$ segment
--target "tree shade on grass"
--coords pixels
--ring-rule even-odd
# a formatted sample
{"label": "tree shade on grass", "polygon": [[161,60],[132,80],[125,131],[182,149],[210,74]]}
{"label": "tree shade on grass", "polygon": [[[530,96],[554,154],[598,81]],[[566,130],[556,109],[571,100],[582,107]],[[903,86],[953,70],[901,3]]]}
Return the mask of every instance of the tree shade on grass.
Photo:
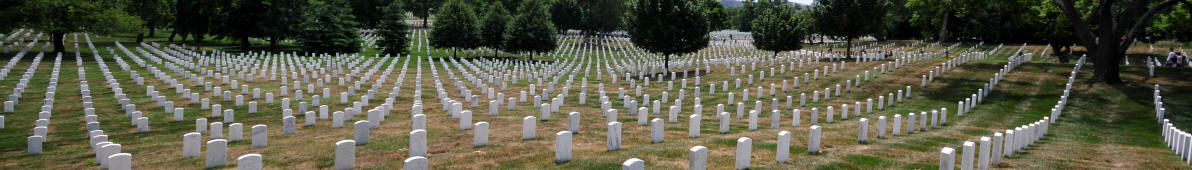
{"label": "tree shade on grass", "polygon": [[669,74],[669,57],[675,54],[679,55],[694,52],[707,46],[709,41],[709,31],[703,16],[703,11],[698,10],[696,6],[686,0],[637,0],[630,9],[626,30],[631,36],[631,41],[635,47],[641,48],[652,53],[661,53],[664,57],[665,72]]}

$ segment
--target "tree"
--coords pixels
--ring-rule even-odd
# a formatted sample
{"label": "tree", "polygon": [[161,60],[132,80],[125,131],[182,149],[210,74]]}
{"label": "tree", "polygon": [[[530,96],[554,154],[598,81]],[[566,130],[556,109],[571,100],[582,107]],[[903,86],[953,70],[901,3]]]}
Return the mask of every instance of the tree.
{"label": "tree", "polygon": [[851,46],[853,40],[862,36],[869,35],[879,32],[882,27],[882,20],[885,15],[885,11],[880,0],[817,0],[814,6],[812,15],[816,18],[815,24],[821,34],[832,37],[841,38],[846,40],[846,57],[851,58]]}
{"label": "tree", "polygon": [[585,39],[591,35],[601,34],[615,31],[622,26],[623,21],[622,19],[625,14],[625,5],[624,0],[581,0],[584,17],[582,17],[583,21],[580,26],[580,28],[584,33]]}
{"label": "tree", "polygon": [[778,4],[785,4],[788,2],[785,0],[759,0],[755,2],[753,1],[743,1],[742,4],[743,5],[738,11],[736,16],[734,16],[734,24],[736,28],[740,31],[747,32],[752,31],[752,21],[760,15],[762,11],[770,8]]}
{"label": "tree", "polygon": [[754,29],[751,33],[753,39],[752,44],[759,49],[775,52],[774,53],[775,58],[779,52],[797,50],[802,48],[802,39],[805,38],[804,31],[800,26],[801,24],[793,9],[789,6],[785,5],[780,5],[766,10],[757,18],[753,21],[752,28]]}
{"label": "tree", "polygon": [[[155,36],[157,25],[163,23],[168,23],[172,19],[173,9],[174,0],[136,0],[136,2],[131,2],[127,3],[125,8],[129,14],[133,14],[140,18],[143,22],[144,30],[150,31],[148,36],[152,37]],[[143,42],[144,32],[139,32],[137,36],[137,42]]]}
{"label": "tree", "polygon": [[314,4],[315,8],[308,19],[303,25],[304,29],[303,33],[298,37],[297,42],[304,50],[321,53],[350,53],[359,52],[362,42],[358,33],[357,23],[355,23],[354,18],[351,14],[351,9],[345,0],[326,0],[321,3]]}
{"label": "tree", "polygon": [[552,4],[550,8],[551,16],[551,21],[557,28],[560,33],[564,33],[568,30],[573,29],[579,29],[580,25],[583,20],[583,11],[579,5],[575,0],[557,0]]}
{"label": "tree", "polygon": [[506,30],[509,26],[509,21],[513,19],[505,8],[498,0],[489,5],[481,26],[480,25],[481,46],[488,47],[494,50],[494,57],[496,49],[497,50],[503,49],[507,34]]}
{"label": "tree", "polygon": [[518,8],[518,14],[514,19],[511,25],[507,28],[505,40],[505,49],[510,52],[517,53],[530,52],[532,58],[534,53],[540,53],[552,51],[557,48],[556,29],[554,25],[550,21],[550,15],[544,3],[539,1],[523,1]]}
{"label": "tree", "polygon": [[195,44],[203,40],[205,35],[217,32],[226,18],[226,14],[225,9],[230,8],[231,0],[179,0],[176,7],[175,22],[174,27],[175,31],[182,35],[184,41],[188,35],[193,35]]}
{"label": "tree", "polygon": [[1169,13],[1163,14],[1159,14],[1154,22],[1154,32],[1160,33],[1164,38],[1183,42],[1192,41],[1192,11],[1192,5],[1181,4],[1177,4],[1171,8]]}
{"label": "tree", "polygon": [[384,53],[393,55],[406,54],[409,52],[408,47],[410,39],[406,36],[409,32],[409,28],[404,19],[404,8],[401,1],[392,1],[382,9],[382,14],[377,27],[377,31],[381,38],[381,39],[377,41],[378,46],[382,47]]}
{"label": "tree", "polygon": [[261,0],[237,0],[229,12],[228,18],[224,20],[225,22],[218,34],[224,36],[231,37],[234,39],[239,40],[241,49],[243,51],[248,51],[250,47],[249,37],[260,37],[264,31],[258,24],[265,20],[265,16],[261,16],[266,13],[259,12],[267,9],[263,1]]}
{"label": "tree", "polygon": [[480,46],[482,41],[479,30],[477,18],[471,6],[460,0],[449,0],[438,10],[437,17],[435,24],[431,29],[429,40],[430,45],[439,48],[457,48],[456,53],[458,49],[472,49]]}
{"label": "tree", "polygon": [[709,32],[707,24],[703,17],[703,12],[698,10],[696,6],[686,0],[637,0],[631,8],[627,24],[627,31],[631,36],[631,41],[635,47],[641,48],[652,53],[662,53],[664,57],[664,67],[669,75],[669,57],[674,54],[684,54],[694,52],[707,46],[709,41]]}
{"label": "tree", "polygon": [[[1093,56],[1094,75],[1092,81],[1097,82],[1103,82],[1107,84],[1118,84],[1122,83],[1120,75],[1120,62],[1124,57],[1126,50],[1137,38],[1138,32],[1143,31],[1157,13],[1171,7],[1177,3],[1189,4],[1187,0],[1167,0],[1157,3],[1145,0],[1121,1],[1107,0],[1097,1],[1092,10],[1080,11],[1075,7],[1075,0],[1051,0],[1070,22],[1075,36],[1079,38],[1081,44],[1088,50],[1088,54]],[[1086,13],[1092,14],[1087,18],[1081,16]]]}
{"label": "tree", "polygon": [[350,3],[355,21],[360,24],[361,27],[366,28],[374,28],[377,26],[379,26],[381,18],[385,15],[381,8],[391,4],[385,1],[399,1],[397,0],[350,0]]}
{"label": "tree", "polygon": [[443,4],[444,0],[408,0],[411,2],[406,3],[409,11],[411,11],[415,17],[418,17],[422,19],[422,27],[428,27],[427,24],[429,18],[432,13],[436,12],[437,7],[438,8]]}
{"label": "tree", "polygon": [[302,33],[303,29],[301,25],[305,20],[306,10],[305,6],[309,5],[308,1],[304,0],[270,0],[271,3],[265,11],[265,15],[267,19],[261,21],[260,26],[262,30],[262,37],[269,38],[269,48],[273,50],[278,50],[278,42],[283,39],[289,38],[293,38]]}
{"label": "tree", "polygon": [[1065,16],[1062,15],[1058,7],[1052,3],[1047,1],[1035,2],[1035,5],[1031,6],[1035,23],[1029,24],[1039,26],[1033,35],[1037,37],[1041,37],[1046,43],[1048,43],[1054,52],[1052,54],[1057,56],[1057,60],[1067,63],[1071,56],[1067,55],[1072,51],[1072,46],[1079,42],[1072,32],[1071,25]]}
{"label": "tree", "polygon": [[22,6],[14,7],[26,16],[18,16],[23,19],[14,20],[14,24],[22,25],[28,28],[49,32],[55,52],[65,52],[65,47],[63,43],[65,34],[73,32],[87,32],[95,34],[107,34],[125,32],[140,32],[142,21],[136,17],[129,15],[118,6],[94,1],[80,0],[32,0],[23,2]]}
{"label": "tree", "polygon": [[722,3],[716,0],[701,0],[701,8],[703,9],[706,20],[708,22],[709,30],[715,31],[718,30],[728,29],[729,16],[727,12]]}

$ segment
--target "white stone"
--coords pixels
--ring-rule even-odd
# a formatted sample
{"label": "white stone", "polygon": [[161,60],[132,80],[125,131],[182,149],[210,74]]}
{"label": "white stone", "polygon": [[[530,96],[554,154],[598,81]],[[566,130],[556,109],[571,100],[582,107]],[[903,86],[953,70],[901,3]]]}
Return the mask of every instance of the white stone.
{"label": "white stone", "polygon": [[606,151],[612,151],[619,150],[621,146],[621,128],[622,124],[619,122],[610,122],[605,126],[607,126],[606,143],[607,148]]}
{"label": "white stone", "polygon": [[339,170],[353,169],[355,166],[356,142],[352,140],[342,140],[335,143],[334,169]]}
{"label": "white stone", "polygon": [[246,154],[237,158],[237,170],[263,170],[263,157],[259,154]]}
{"label": "white stone", "polygon": [[371,126],[370,122],[365,120],[361,120],[354,123],[354,136],[353,140],[356,145],[364,145],[368,143],[369,142],[369,138]]}
{"label": "white stone", "polygon": [[645,162],[642,160],[638,158],[632,158],[622,163],[622,170],[644,170],[645,168]]}
{"label": "white stone", "polygon": [[740,137],[737,141],[735,156],[735,169],[739,170],[746,169],[750,168],[750,161],[752,150],[752,139],[746,137]]}
{"label": "white stone", "polygon": [[192,158],[197,157],[201,155],[201,134],[193,132],[192,133],[188,133],[184,135],[183,140],[183,151],[182,158]]}
{"label": "white stone", "polygon": [[955,150],[951,148],[947,147],[944,147],[940,152],[940,156],[939,169],[942,170],[953,170],[955,165]]}
{"label": "white stone", "polygon": [[410,132],[409,144],[410,156],[427,156],[427,132],[423,129],[417,129]]}
{"label": "white stone", "polygon": [[572,132],[568,131],[561,131],[556,133],[555,150],[555,163],[561,163],[570,161],[572,156]]}
{"label": "white stone", "polygon": [[820,138],[821,132],[821,127],[816,125],[810,126],[809,135],[808,152],[811,154],[818,154],[821,152],[820,149],[821,142]]}
{"label": "white stone", "polygon": [[215,139],[207,142],[207,149],[205,165],[206,168],[211,168],[226,165],[227,157],[227,141],[223,139]]}
{"label": "white stone", "polygon": [[689,160],[688,169],[693,170],[707,170],[707,163],[708,149],[703,146],[695,146],[689,149]]}
{"label": "white stone", "polygon": [[429,163],[427,158],[420,156],[414,156],[408,158],[404,160],[404,164],[403,169],[406,170],[428,170],[429,168]]}
{"label": "white stone", "polygon": [[488,122],[479,122],[474,124],[475,127],[473,135],[473,139],[474,147],[479,147],[486,146],[488,143],[488,138],[489,126],[490,126]]}
{"label": "white stone", "polygon": [[253,149],[266,147],[268,145],[267,136],[267,125],[255,125],[251,128],[252,140],[252,147]]}

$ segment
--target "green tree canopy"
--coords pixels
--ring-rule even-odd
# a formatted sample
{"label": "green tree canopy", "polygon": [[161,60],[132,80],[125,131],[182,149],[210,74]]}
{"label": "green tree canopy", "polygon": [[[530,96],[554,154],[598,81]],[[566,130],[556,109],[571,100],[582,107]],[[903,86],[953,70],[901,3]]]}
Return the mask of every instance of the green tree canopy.
{"label": "green tree canopy", "polygon": [[709,41],[709,32],[707,23],[703,17],[703,11],[687,0],[637,0],[630,10],[627,25],[627,31],[631,36],[631,41],[634,46],[653,53],[662,53],[664,57],[665,67],[669,71],[669,59],[671,54],[684,54],[697,51],[707,46]]}
{"label": "green tree canopy", "polygon": [[498,50],[503,49],[507,33],[506,30],[509,26],[509,21],[513,19],[505,8],[499,1],[492,2],[494,3],[489,4],[481,25],[480,28],[480,33],[482,40],[482,46]]}
{"label": "green tree canopy", "polygon": [[625,12],[625,5],[624,0],[584,0],[580,2],[582,6],[584,17],[582,17],[583,21],[580,26],[582,31],[587,35],[597,34],[611,32],[615,31],[621,27],[623,21],[622,19]]}
{"label": "green tree canopy", "polygon": [[265,31],[259,25],[262,21],[267,20],[265,15],[266,13],[259,12],[267,10],[266,4],[261,0],[236,0],[228,14],[229,17],[224,20],[223,27],[216,33],[219,35],[232,38],[240,42],[241,51],[248,51],[250,47],[249,37],[261,37]]}
{"label": "green tree canopy", "polygon": [[354,18],[351,14],[351,9],[345,0],[326,0],[324,5],[316,2],[314,11],[303,25],[304,31],[297,40],[298,44],[305,50],[313,52],[326,53],[350,53],[359,52],[362,42],[358,33],[357,23],[355,23]]}
{"label": "green tree canopy", "polygon": [[15,19],[10,23],[4,24],[12,24],[43,31],[49,32],[55,52],[65,52],[63,41],[65,34],[73,32],[87,32],[95,34],[103,34],[137,32],[141,30],[142,21],[136,17],[128,14],[120,7],[113,4],[106,4],[97,1],[77,0],[32,0],[22,2],[21,6],[15,7],[17,12],[25,15],[8,16],[4,17],[18,17],[22,19]]}
{"label": "green tree canopy", "polygon": [[444,3],[444,0],[408,0],[406,4],[407,10],[411,12],[414,16],[422,19],[422,27],[426,27],[431,14],[435,13],[440,6]]}
{"label": "green tree canopy", "polygon": [[557,0],[552,4],[550,8],[551,16],[551,21],[557,28],[561,33],[571,29],[580,29],[580,23],[581,25],[584,18],[583,11],[576,0]]}
{"label": "green tree canopy", "polygon": [[374,28],[380,24],[381,18],[385,15],[382,8],[393,3],[387,1],[401,1],[399,0],[350,0],[350,4],[352,8],[353,16],[355,16],[355,21],[360,24],[361,27],[366,28]]}
{"label": "green tree canopy", "polygon": [[382,15],[377,26],[377,31],[381,38],[377,43],[383,50],[384,53],[393,55],[406,54],[409,52],[408,48],[410,39],[407,35],[409,31],[409,26],[405,23],[404,7],[401,1],[392,1],[386,6],[382,8]]}
{"label": "green tree canopy", "polygon": [[757,18],[753,21],[752,28],[754,29],[751,33],[753,39],[752,43],[756,48],[769,51],[773,51],[775,56],[780,52],[787,51],[797,50],[802,48],[802,40],[805,36],[800,21],[792,7],[785,5],[780,5],[766,10]]}
{"label": "green tree canopy", "polygon": [[544,3],[539,1],[523,1],[518,9],[518,14],[514,19],[507,29],[506,34],[505,49],[510,52],[515,53],[521,53],[525,52],[534,53],[540,53],[552,51],[557,48],[556,29],[554,25],[550,21],[550,15]]}
{"label": "green tree canopy", "polygon": [[479,47],[482,41],[476,15],[471,6],[461,0],[449,0],[438,10],[435,23],[431,30],[429,41],[430,45],[439,48],[473,49]]}
{"label": "green tree canopy", "polygon": [[269,45],[271,49],[278,50],[278,42],[283,39],[296,37],[303,31],[302,24],[305,20],[306,10],[309,5],[308,1],[304,0],[271,0],[269,6],[265,11],[265,15],[268,19],[263,20],[259,23],[262,30],[262,37],[269,38]]}
{"label": "green tree canopy", "polygon": [[1189,11],[1192,5],[1182,4],[1177,4],[1172,7],[1168,13],[1157,15],[1153,25],[1154,25],[1154,32],[1161,34],[1163,37],[1174,40],[1183,42],[1192,41],[1192,12]]}
{"label": "green tree canopy", "polygon": [[701,0],[701,8],[703,9],[705,18],[708,23],[709,29],[713,31],[728,29],[729,27],[729,15],[727,11],[724,7],[722,3],[717,0]]}
{"label": "green tree canopy", "polygon": [[827,36],[839,38],[846,40],[846,56],[851,58],[851,42],[855,39],[867,35],[871,35],[879,32],[883,24],[882,20],[885,15],[885,11],[880,0],[817,0],[813,10],[813,16],[816,18],[814,23],[817,28],[819,33]]}

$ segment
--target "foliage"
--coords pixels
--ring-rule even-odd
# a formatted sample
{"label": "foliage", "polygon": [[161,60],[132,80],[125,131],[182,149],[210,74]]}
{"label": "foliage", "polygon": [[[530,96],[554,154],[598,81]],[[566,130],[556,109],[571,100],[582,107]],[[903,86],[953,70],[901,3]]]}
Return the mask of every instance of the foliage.
{"label": "foliage", "polygon": [[583,31],[587,34],[595,34],[611,32],[615,31],[621,27],[623,22],[622,18],[625,13],[625,0],[582,0],[580,2],[584,11],[583,21],[580,26]]}
{"label": "foliage", "polygon": [[444,2],[444,0],[408,0],[406,4],[407,10],[411,12],[415,17],[422,18],[423,22],[422,27],[427,27],[427,20],[429,20],[431,14],[436,12]]}
{"label": "foliage", "polygon": [[1172,7],[1168,13],[1157,15],[1154,21],[1154,31],[1161,34],[1165,38],[1183,42],[1192,41],[1192,12],[1190,12],[1192,5],[1184,4],[1177,4]]}
{"label": "foliage", "polygon": [[583,9],[581,8],[576,0],[558,0],[554,1],[550,8],[551,16],[551,20],[554,25],[558,28],[559,32],[564,32],[568,30],[575,29],[579,29],[584,17],[583,14]]}
{"label": "foliage", "polygon": [[704,16],[708,22],[709,30],[715,31],[720,30],[729,29],[729,17],[728,13],[722,4],[717,0],[700,0],[700,5],[704,12]]}
{"label": "foliage", "polygon": [[484,15],[480,29],[480,33],[482,46],[494,49],[502,49],[506,39],[506,30],[509,26],[509,22],[512,18],[509,13],[499,1],[488,4],[488,8]]}
{"label": "foliage", "polygon": [[[703,17],[703,12],[699,10],[697,6],[686,0],[637,0],[630,9],[627,25],[627,31],[631,36],[631,41],[635,47],[641,48],[652,53],[662,53],[667,64],[669,64],[669,56],[673,54],[684,54],[694,52],[707,46],[709,41],[709,32],[707,24]],[[665,66],[669,69],[669,65]]]}
{"label": "foliage", "polygon": [[314,11],[303,25],[304,29],[302,34],[298,37],[297,41],[304,50],[319,53],[352,53],[360,51],[361,40],[358,34],[357,24],[351,14],[351,9],[345,0],[326,0],[324,4],[315,4]]}
{"label": "foliage", "polygon": [[780,5],[763,11],[761,15],[753,21],[752,28],[754,29],[751,34],[753,38],[752,44],[759,49],[772,51],[776,54],[782,51],[788,51],[797,50],[802,47],[802,41],[805,37],[805,33],[801,26],[800,21],[793,8],[787,5]]}
{"label": "foliage", "polygon": [[510,52],[515,53],[529,52],[532,53],[540,53],[552,51],[557,48],[556,31],[555,27],[550,21],[550,15],[544,3],[539,1],[523,1],[518,10],[518,14],[508,28],[505,44],[505,49]]}
{"label": "foliage", "polygon": [[[384,7],[393,3],[388,3],[385,1],[399,1],[397,0],[350,0],[350,4],[352,8],[353,16],[355,16],[355,21],[360,24],[361,27],[366,28],[373,28],[378,25],[382,17],[387,14],[383,13]],[[404,14],[403,12],[398,14]]]}
{"label": "foliage", "polygon": [[386,6],[382,8],[382,14],[377,27],[377,33],[380,35],[381,39],[377,41],[377,45],[382,48],[384,53],[392,55],[406,54],[410,53],[408,48],[410,39],[407,35],[409,32],[409,26],[405,23],[404,7],[401,1],[392,1]]}
{"label": "foliage", "polygon": [[19,6],[15,7],[18,12],[25,14],[21,19],[13,19],[10,24],[19,25],[24,27],[42,31],[49,32],[55,52],[64,52],[65,48],[62,41],[66,33],[75,32],[87,32],[95,34],[107,34],[127,32],[139,32],[142,24],[141,20],[128,14],[118,6],[91,1],[81,0],[32,0],[23,2]]}
{"label": "foliage", "polygon": [[268,19],[263,20],[259,23],[262,30],[261,37],[269,38],[271,48],[276,50],[278,41],[288,38],[294,38],[303,31],[301,25],[305,20],[306,7],[310,4],[305,0],[269,0],[269,8],[265,10],[265,15]]}
{"label": "foliage", "polygon": [[845,39],[847,48],[846,55],[851,57],[851,41],[862,36],[871,35],[879,32],[882,27],[882,20],[885,15],[885,11],[880,0],[818,0],[812,10],[812,14],[815,18],[815,26],[820,34],[841,39]]}
{"label": "foliage", "polygon": [[241,50],[247,51],[250,45],[248,39],[251,37],[260,37],[264,31],[258,24],[267,19],[266,13],[259,12],[268,9],[262,0],[236,0],[228,14],[229,17],[225,19],[223,25],[217,33],[219,35],[233,38],[240,41],[241,45]]}
{"label": "foliage", "polygon": [[445,3],[436,15],[437,18],[434,25],[431,30],[429,41],[430,45],[439,48],[449,48],[472,49],[480,46],[482,41],[476,15],[471,6],[461,0],[450,0]]}

